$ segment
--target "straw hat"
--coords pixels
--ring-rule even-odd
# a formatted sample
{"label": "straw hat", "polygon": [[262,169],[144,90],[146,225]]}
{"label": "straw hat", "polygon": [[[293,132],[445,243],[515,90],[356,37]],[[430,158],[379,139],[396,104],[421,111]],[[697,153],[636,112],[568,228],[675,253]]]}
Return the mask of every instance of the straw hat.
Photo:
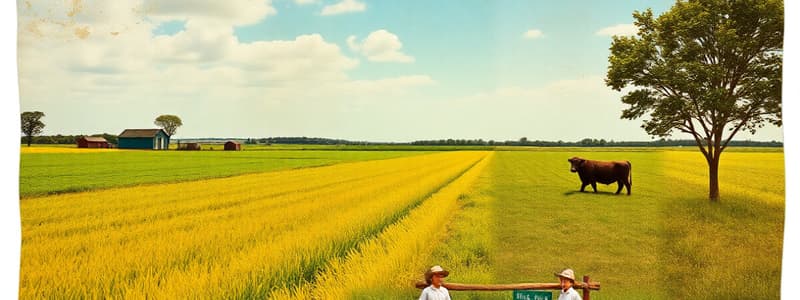
{"label": "straw hat", "polygon": [[554,273],[555,276],[560,277],[561,277],[575,281],[574,271],[571,269],[568,268],[563,270],[559,273]]}
{"label": "straw hat", "polygon": [[434,274],[438,274],[444,276],[442,277],[446,277],[449,275],[449,271],[443,269],[441,266],[437,265],[432,267],[426,273],[426,278],[431,278]]}

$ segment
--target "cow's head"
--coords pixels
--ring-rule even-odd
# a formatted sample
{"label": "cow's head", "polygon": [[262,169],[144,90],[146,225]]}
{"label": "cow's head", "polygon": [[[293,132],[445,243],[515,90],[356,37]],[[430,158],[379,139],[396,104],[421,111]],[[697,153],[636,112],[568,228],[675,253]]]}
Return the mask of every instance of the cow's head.
{"label": "cow's head", "polygon": [[571,163],[571,167],[570,171],[573,172],[577,172],[580,167],[586,160],[582,158],[578,157],[573,157],[567,160]]}

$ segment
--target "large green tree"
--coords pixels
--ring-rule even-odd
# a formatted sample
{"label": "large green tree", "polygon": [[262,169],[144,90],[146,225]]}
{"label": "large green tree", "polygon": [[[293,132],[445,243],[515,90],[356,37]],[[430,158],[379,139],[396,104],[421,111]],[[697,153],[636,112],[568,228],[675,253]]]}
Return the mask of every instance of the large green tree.
{"label": "large green tree", "polygon": [[611,44],[606,84],[618,91],[627,89],[621,101],[630,106],[623,110],[621,119],[644,119],[642,126],[650,136],[667,137],[675,131],[690,134],[707,161],[709,169],[709,199],[716,202],[720,198],[718,179],[720,156],[734,136],[741,131],[755,132],[766,124],[782,125],[781,100],[784,13],[782,0],[693,0],[677,1],[671,9],[654,19],[652,10],[632,13],[639,31],[636,37],[615,36]]}
{"label": "large green tree", "polygon": [[30,147],[33,137],[34,136],[40,134],[46,125],[40,120],[46,115],[42,112],[38,111],[34,111],[32,112],[25,112],[21,113],[21,130],[23,134],[27,137],[27,146]]}
{"label": "large green tree", "polygon": [[158,126],[163,128],[166,133],[170,136],[174,135],[178,128],[183,125],[181,120],[178,116],[174,115],[170,115],[160,115],[155,119],[154,124]]}

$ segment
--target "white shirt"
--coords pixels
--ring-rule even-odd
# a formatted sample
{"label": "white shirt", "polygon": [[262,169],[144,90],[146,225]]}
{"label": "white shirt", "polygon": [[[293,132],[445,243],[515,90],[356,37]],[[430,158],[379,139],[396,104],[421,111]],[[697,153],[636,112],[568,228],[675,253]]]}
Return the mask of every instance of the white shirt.
{"label": "white shirt", "polygon": [[432,285],[431,285],[422,290],[419,300],[451,300],[447,289],[443,286],[436,288]]}
{"label": "white shirt", "polygon": [[558,300],[582,300],[581,296],[571,287],[565,292],[562,290],[560,290],[560,294],[558,298]]}

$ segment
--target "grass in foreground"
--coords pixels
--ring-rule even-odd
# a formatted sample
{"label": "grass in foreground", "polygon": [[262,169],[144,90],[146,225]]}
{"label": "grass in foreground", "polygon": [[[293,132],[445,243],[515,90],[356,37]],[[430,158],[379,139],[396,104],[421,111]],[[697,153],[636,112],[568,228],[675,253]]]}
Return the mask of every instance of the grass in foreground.
{"label": "grass in foreground", "polygon": [[[602,290],[591,295],[593,299],[759,299],[779,297],[783,230],[783,153],[725,153],[721,167],[722,203],[710,203],[707,199],[706,166],[699,153],[679,151],[655,152],[609,152],[571,153],[538,151],[534,152],[497,152],[490,177],[483,180],[484,191],[469,194],[450,231],[449,237],[429,264],[440,264],[452,270],[449,281],[481,283],[557,282],[552,273],[566,267],[573,267],[579,277],[586,274],[602,284]],[[593,159],[628,159],[633,164],[633,196],[613,195],[616,185],[598,185],[599,193],[580,193],[577,175],[569,172],[566,159],[574,154]],[[476,292],[451,292],[454,298],[479,299],[509,299],[511,291],[494,293]]]}

